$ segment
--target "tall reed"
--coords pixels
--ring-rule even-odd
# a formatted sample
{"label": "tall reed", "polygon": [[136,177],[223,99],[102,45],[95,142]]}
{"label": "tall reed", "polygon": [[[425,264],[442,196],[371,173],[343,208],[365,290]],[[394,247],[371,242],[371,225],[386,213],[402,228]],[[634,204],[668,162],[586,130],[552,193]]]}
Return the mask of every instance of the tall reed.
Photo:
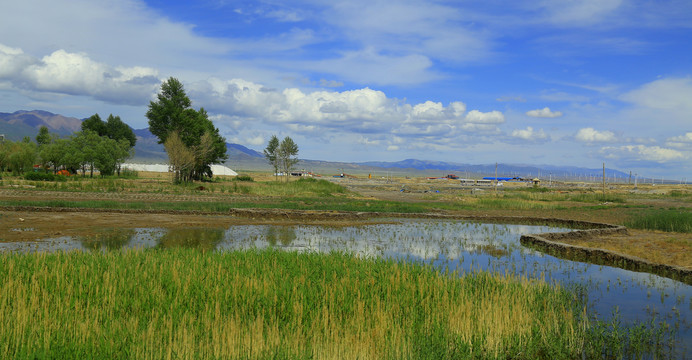
{"label": "tall reed", "polygon": [[378,358],[576,358],[584,348],[586,325],[579,299],[564,289],[552,287],[543,282],[481,272],[461,276],[440,273],[422,265],[372,259],[360,259],[339,252],[327,255],[280,252],[271,250],[221,253],[182,249],[160,251],[137,250],[85,253],[0,254],[0,358],[322,358]]}
{"label": "tall reed", "polygon": [[655,209],[643,214],[639,214],[632,217],[624,224],[627,226],[633,228],[651,230],[657,230],[670,232],[691,233],[692,231],[692,212],[688,209],[673,210]]}

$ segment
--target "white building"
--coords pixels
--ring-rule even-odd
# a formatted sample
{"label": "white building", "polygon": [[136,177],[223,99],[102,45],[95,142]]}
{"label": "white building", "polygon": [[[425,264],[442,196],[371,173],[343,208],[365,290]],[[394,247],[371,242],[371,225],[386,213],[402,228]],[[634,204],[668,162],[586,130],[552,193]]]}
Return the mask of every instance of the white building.
{"label": "white building", "polygon": [[[169,172],[169,165],[165,164],[143,164],[129,163],[125,163],[120,166],[124,169],[128,169],[136,171],[151,172]],[[235,171],[223,165],[213,164],[211,168],[213,175],[217,175],[236,176],[238,175]]]}

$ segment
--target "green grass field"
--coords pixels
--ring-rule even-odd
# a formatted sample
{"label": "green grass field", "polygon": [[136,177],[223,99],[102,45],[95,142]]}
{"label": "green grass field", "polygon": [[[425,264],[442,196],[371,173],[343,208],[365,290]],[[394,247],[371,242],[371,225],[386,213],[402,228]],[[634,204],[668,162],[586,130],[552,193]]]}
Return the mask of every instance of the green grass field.
{"label": "green grass field", "polygon": [[66,358],[131,358],[306,359],[440,359],[463,358],[566,359],[600,357],[605,351],[614,355],[636,354],[656,343],[656,331],[639,328],[632,330],[587,321],[583,305],[573,292],[538,281],[482,272],[465,275],[442,274],[424,266],[383,260],[359,259],[347,254],[302,254],[269,250],[223,253],[176,249],[161,251],[140,250],[82,253],[0,254],[0,359]]}

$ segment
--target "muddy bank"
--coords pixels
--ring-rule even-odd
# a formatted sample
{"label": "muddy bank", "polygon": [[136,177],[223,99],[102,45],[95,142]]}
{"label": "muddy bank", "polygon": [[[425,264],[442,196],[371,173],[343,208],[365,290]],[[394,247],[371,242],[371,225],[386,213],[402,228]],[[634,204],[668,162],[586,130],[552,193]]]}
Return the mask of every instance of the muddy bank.
{"label": "muddy bank", "polygon": [[594,229],[579,230],[563,233],[550,233],[522,235],[520,239],[521,244],[560,258],[568,260],[593,263],[599,265],[613,266],[631,271],[650,273],[669,278],[692,285],[692,270],[672,265],[653,263],[637,257],[612,251],[567,244],[561,241],[578,238],[589,238],[618,233],[626,233],[627,229],[623,226],[616,226]]}
{"label": "muddy bank", "polygon": [[218,212],[187,210],[165,210],[131,209],[76,208],[21,206],[1,206],[0,212],[45,213],[64,213],[95,214],[112,214],[135,215],[146,214],[182,216],[186,215],[197,216],[224,216],[242,218],[249,220],[271,220],[318,221],[356,221],[377,218],[416,218],[439,219],[450,219],[532,225],[537,224],[548,224],[577,229],[613,229],[614,225],[587,221],[555,218],[520,216],[474,215],[465,215],[442,212],[426,213],[361,212],[339,211],[305,210],[267,209],[232,209],[228,211]]}

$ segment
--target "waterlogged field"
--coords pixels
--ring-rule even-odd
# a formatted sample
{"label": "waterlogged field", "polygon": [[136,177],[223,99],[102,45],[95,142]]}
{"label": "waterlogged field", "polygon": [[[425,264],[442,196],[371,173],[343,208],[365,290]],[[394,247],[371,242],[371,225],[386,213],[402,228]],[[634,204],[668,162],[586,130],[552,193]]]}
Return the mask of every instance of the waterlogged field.
{"label": "waterlogged field", "polygon": [[[63,237],[28,243],[0,243],[0,250],[6,253],[66,250],[80,250],[108,254],[117,249],[128,248],[178,249],[193,248],[210,254],[241,253],[268,248],[289,250],[293,253],[349,253],[361,258],[401,260],[407,263],[430,265],[442,273],[457,273],[463,276],[482,270],[516,279],[544,280],[548,284],[559,284],[561,289],[569,289],[573,295],[572,302],[583,300],[586,307],[586,318],[593,320],[591,329],[602,335],[589,334],[593,346],[607,348],[615,353],[621,348],[636,346],[637,338],[653,347],[648,349],[648,356],[682,358],[692,356],[692,286],[651,274],[637,273],[616,268],[559,259],[522,246],[518,241],[521,234],[565,231],[569,229],[544,226],[485,224],[465,221],[415,220],[396,219],[384,223],[341,227],[309,225],[280,226],[276,225],[240,225],[217,229],[201,228],[174,229],[142,228],[123,230],[104,230],[102,235],[86,238]],[[496,350],[486,350],[482,353],[487,355]],[[580,317],[578,313],[570,312],[571,316]]]}

